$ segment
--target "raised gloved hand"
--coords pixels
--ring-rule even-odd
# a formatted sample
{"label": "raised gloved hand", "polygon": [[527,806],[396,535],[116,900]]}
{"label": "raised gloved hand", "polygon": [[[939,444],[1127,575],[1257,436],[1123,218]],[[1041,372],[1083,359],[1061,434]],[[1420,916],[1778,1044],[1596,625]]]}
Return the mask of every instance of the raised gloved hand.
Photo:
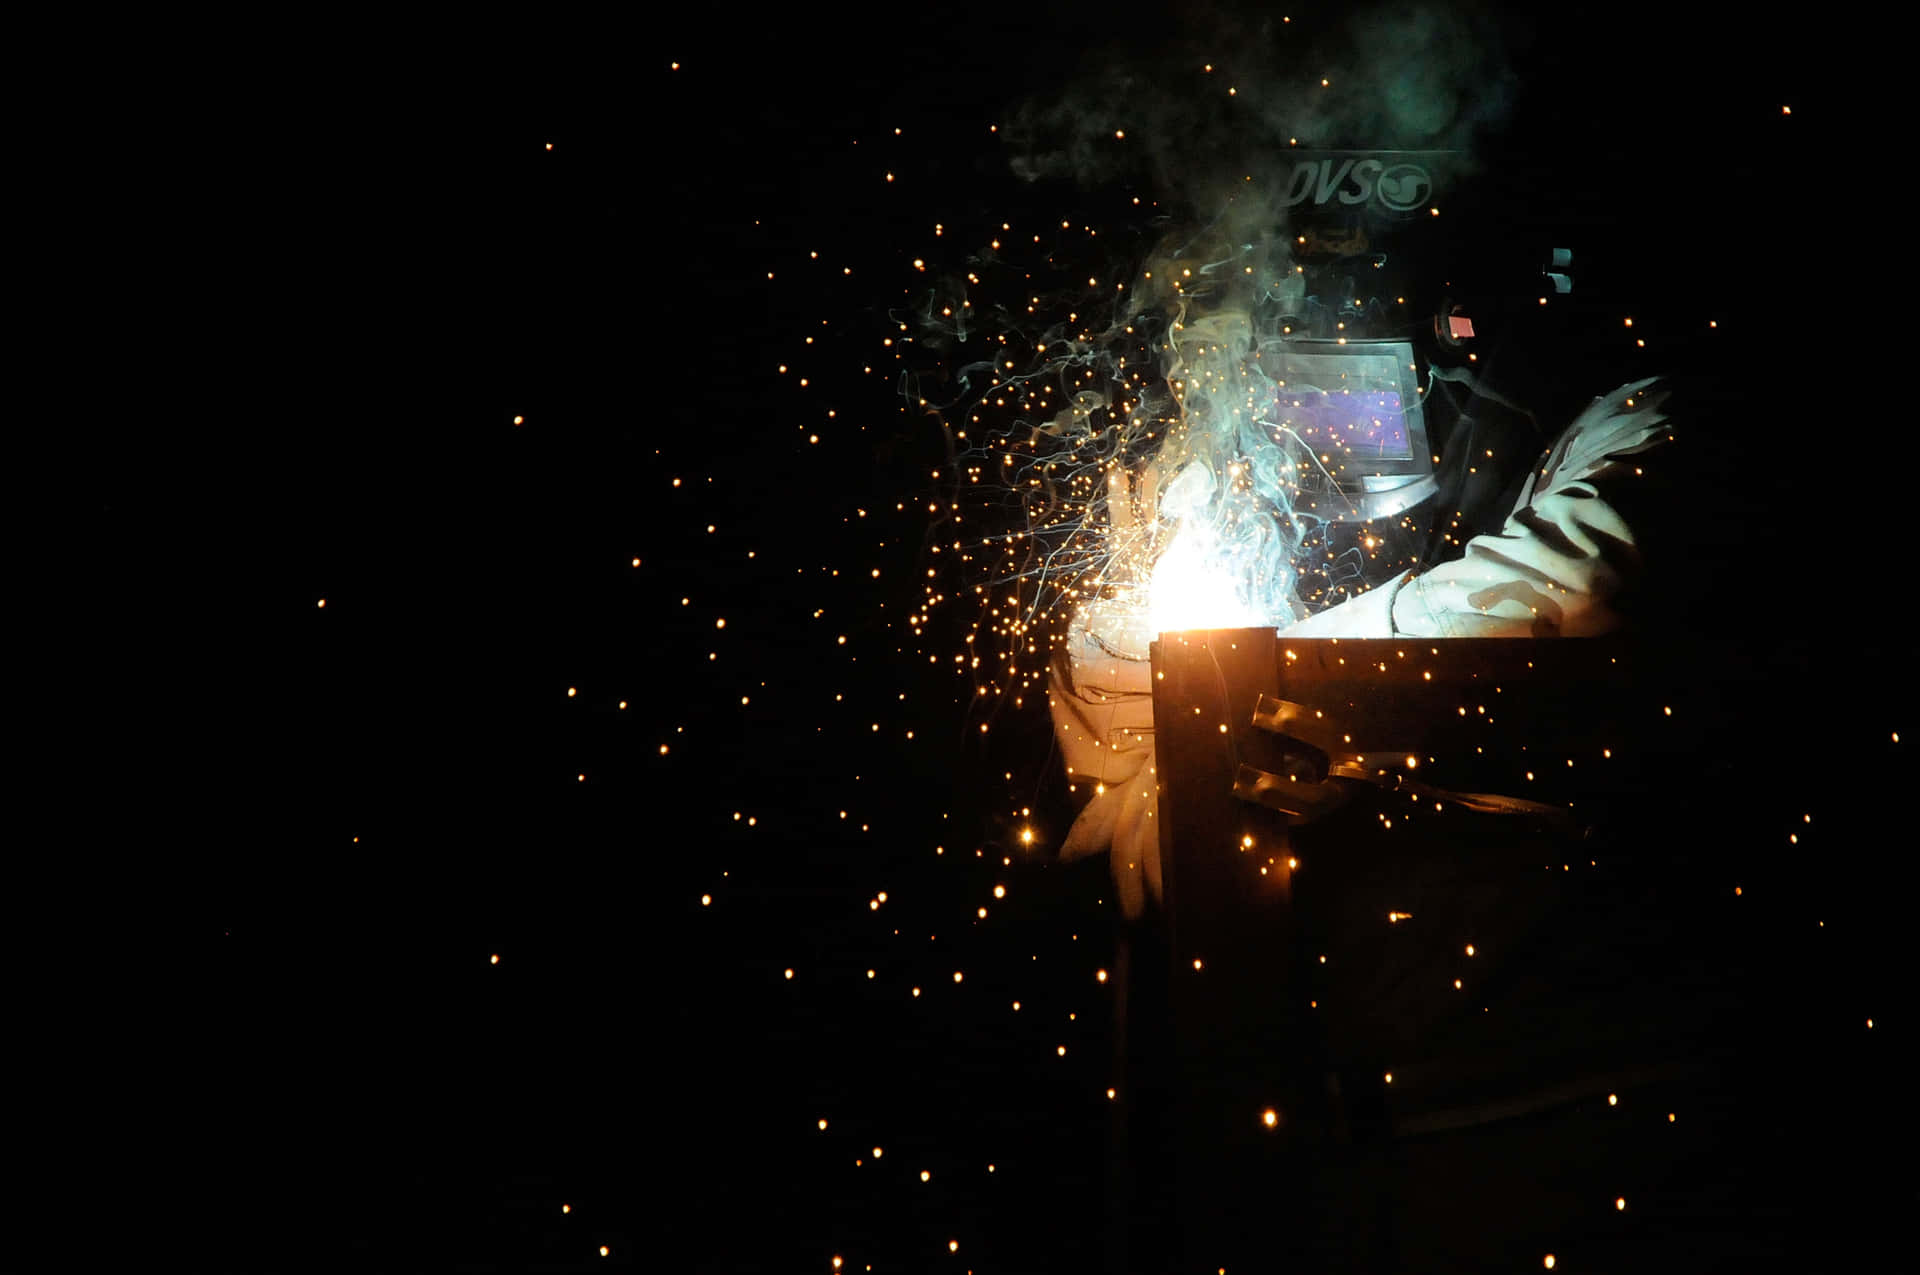
{"label": "raised gloved hand", "polygon": [[1625,385],[1595,400],[1560,434],[1534,470],[1501,529],[1473,537],[1459,557],[1417,574],[1408,572],[1286,630],[1296,637],[1585,637],[1602,635],[1621,626],[1615,603],[1642,566],[1633,531],[1608,494],[1637,479],[1637,457],[1669,440],[1669,419],[1661,409],[1668,396],[1654,377]]}

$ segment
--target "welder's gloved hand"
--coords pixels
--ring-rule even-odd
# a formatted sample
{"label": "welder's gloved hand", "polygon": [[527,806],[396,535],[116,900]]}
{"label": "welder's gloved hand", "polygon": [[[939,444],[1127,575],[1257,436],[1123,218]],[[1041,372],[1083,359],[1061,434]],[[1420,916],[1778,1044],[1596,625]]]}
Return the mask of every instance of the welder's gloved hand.
{"label": "welder's gloved hand", "polygon": [[1116,891],[1125,917],[1139,918],[1149,896],[1158,904],[1161,896],[1156,779],[1153,758],[1151,674],[1148,647],[1153,638],[1143,618],[1114,604],[1095,601],[1076,611],[1063,652],[1057,653],[1050,670],[1049,706],[1071,785],[1094,793],[1069,831],[1059,855],[1067,862],[1108,850]]}
{"label": "welder's gloved hand", "polygon": [[1419,574],[1409,572],[1287,629],[1289,637],[1580,637],[1606,634],[1622,624],[1613,603],[1640,573],[1640,557],[1633,532],[1607,494],[1638,478],[1638,457],[1670,439],[1668,417],[1660,410],[1668,395],[1654,377],[1625,385],[1593,401],[1556,440],[1534,468],[1502,530],[1470,539],[1462,556]]}

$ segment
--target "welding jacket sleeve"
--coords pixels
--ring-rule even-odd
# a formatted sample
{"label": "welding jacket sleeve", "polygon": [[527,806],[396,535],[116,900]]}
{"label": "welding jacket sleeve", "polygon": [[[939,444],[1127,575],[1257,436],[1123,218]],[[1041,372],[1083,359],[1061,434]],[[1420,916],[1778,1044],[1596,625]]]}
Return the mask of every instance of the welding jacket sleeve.
{"label": "welding jacket sleeve", "polygon": [[1289,637],[1595,637],[1618,628],[1621,622],[1613,604],[1640,569],[1635,535],[1607,495],[1640,475],[1640,455],[1670,439],[1668,417],[1660,410],[1668,395],[1655,377],[1625,385],[1591,403],[1555,441],[1529,476],[1501,530],[1470,539],[1462,556],[1419,572],[1411,571],[1287,629]]}

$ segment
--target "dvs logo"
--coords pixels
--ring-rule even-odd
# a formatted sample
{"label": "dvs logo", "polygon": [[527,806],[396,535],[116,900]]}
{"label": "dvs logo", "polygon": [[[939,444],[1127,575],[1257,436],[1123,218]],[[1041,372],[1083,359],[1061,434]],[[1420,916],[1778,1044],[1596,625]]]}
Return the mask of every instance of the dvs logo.
{"label": "dvs logo", "polygon": [[1292,208],[1307,203],[1318,206],[1336,202],[1347,206],[1360,205],[1374,198],[1391,212],[1409,212],[1424,206],[1433,196],[1434,183],[1427,169],[1419,164],[1403,161],[1390,164],[1377,158],[1327,158],[1295,164],[1287,180],[1285,203]]}

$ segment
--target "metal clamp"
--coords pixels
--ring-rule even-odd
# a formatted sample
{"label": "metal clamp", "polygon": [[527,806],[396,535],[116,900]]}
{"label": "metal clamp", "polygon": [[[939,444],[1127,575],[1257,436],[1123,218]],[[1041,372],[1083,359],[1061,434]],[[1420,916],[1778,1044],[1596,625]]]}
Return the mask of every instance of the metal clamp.
{"label": "metal clamp", "polygon": [[1257,698],[1251,724],[1281,738],[1290,770],[1284,775],[1243,764],[1236,771],[1232,792],[1239,799],[1271,808],[1303,821],[1316,819],[1347,803],[1355,785],[1364,783],[1388,791],[1406,792],[1421,799],[1451,803],[1479,813],[1528,816],[1571,832],[1575,822],[1567,808],[1505,795],[1453,791],[1416,781],[1406,772],[1418,765],[1417,757],[1403,749],[1355,750],[1349,733],[1323,711],[1263,694]]}

